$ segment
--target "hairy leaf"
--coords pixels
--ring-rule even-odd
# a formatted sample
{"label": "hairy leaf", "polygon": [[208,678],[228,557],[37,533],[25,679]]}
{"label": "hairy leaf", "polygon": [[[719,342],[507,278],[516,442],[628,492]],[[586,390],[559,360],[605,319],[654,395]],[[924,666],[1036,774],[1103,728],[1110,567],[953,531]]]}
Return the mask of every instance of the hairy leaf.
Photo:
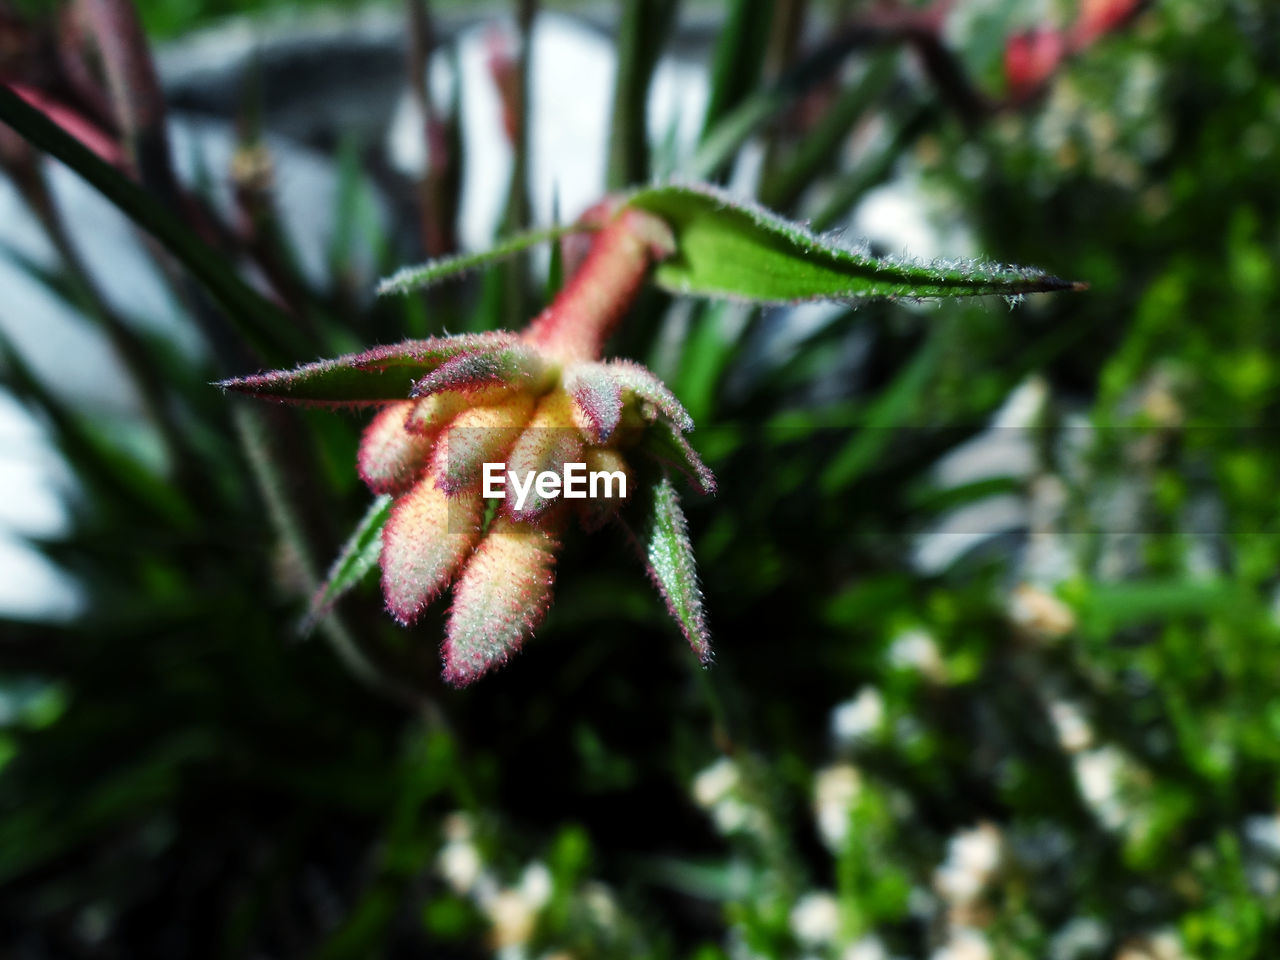
{"label": "hairy leaf", "polygon": [[650,501],[641,534],[641,545],[650,576],[695,654],[704,664],[711,659],[710,639],[705,619],[702,594],[697,578],[695,561],[685,518],[680,506],[677,493],[669,478],[664,478],[649,491]]}
{"label": "hairy leaf", "polygon": [[608,363],[608,368],[623,392],[652,405],[661,415],[665,417],[681,432],[691,432],[694,427],[694,421],[675,396],[654,374],[640,364],[626,360],[615,360]]}
{"label": "hairy leaf", "polygon": [[[541,399],[525,430],[521,433],[508,455],[506,468],[519,476],[547,472],[561,473],[565,463],[579,461],[583,452],[582,434],[577,430],[568,428],[573,419],[573,402],[567,393],[558,390]],[[558,501],[559,497],[543,498],[536,490],[531,490],[523,506],[518,509],[514,498],[508,497],[504,502],[507,514],[516,520],[531,521]]]}
{"label": "hairy leaf", "polygon": [[443,258],[404,268],[381,281],[377,288],[378,295],[402,294],[432,286],[439,282],[482,267],[515,255],[538,244],[557,240],[567,235],[590,231],[596,228],[590,224],[576,223],[525,232],[509,237],[488,250]]}
{"label": "hairy leaf", "polygon": [[1033,269],[986,263],[918,263],[888,258],[880,259],[814,234],[801,225],[787,221],[758,206],[739,202],[721,191],[705,186],[670,185],[643,189],[629,196],[627,204],[664,218],[676,236],[678,251],[655,267],[654,278],[660,286],[677,293],[723,297],[747,302],[781,303],[823,300],[848,301],[871,298],[914,298],[987,295],[1015,296],[1032,292],[1078,289],[1083,287]]}
{"label": "hairy leaf", "polygon": [[409,398],[414,384],[450,360],[463,355],[495,351],[515,344],[517,339],[514,334],[495,332],[406,341],[332,359],[306,364],[292,370],[284,370],[221,381],[216,386],[253,396],[280,401],[330,406],[374,404]]}
{"label": "hairy leaf", "polygon": [[444,648],[444,679],[457,686],[466,686],[490,669],[504,662],[528,638],[544,617],[550,603],[558,541],[553,533],[530,524],[517,523],[506,517],[499,517],[467,563],[455,586]]}
{"label": "hairy leaf", "polygon": [[716,491],[716,482],[714,476],[685,438],[670,422],[659,417],[647,426],[641,444],[642,450],[665,467],[673,468],[683,473],[701,493],[709,495]]}
{"label": "hairy leaf", "polygon": [[573,400],[573,415],[575,424],[592,443],[601,443],[609,438],[618,424],[622,413],[623,401],[621,385],[607,365],[598,363],[582,363],[570,368],[566,375],[564,387]]}
{"label": "hairy leaf", "polygon": [[389,404],[380,410],[363,432],[357,455],[357,470],[361,478],[374,494],[399,494],[408,489],[413,483],[419,470],[429,457],[435,441],[434,432],[412,432],[407,429],[407,418],[417,405],[414,401],[408,400]]}
{"label": "hairy leaf", "polygon": [[547,364],[539,353],[521,343],[504,344],[495,349],[463,353],[447,361],[414,385],[411,395],[415,397],[425,397],[444,391],[476,392],[484,388],[507,386],[537,389],[544,385],[550,372]]}
{"label": "hairy leaf", "polygon": [[360,582],[378,563],[382,547],[382,531],[390,514],[392,499],[388,494],[375,499],[340,552],[321,587],[312,598],[307,615],[301,626],[302,633],[309,633],[321,619],[325,617],[341,597]]}
{"label": "hairy leaf", "polygon": [[521,434],[534,409],[535,398],[525,392],[517,392],[503,402],[485,407],[474,407],[464,410],[452,421],[435,446],[431,468],[441,489],[452,495],[481,483],[483,463],[503,461]]}

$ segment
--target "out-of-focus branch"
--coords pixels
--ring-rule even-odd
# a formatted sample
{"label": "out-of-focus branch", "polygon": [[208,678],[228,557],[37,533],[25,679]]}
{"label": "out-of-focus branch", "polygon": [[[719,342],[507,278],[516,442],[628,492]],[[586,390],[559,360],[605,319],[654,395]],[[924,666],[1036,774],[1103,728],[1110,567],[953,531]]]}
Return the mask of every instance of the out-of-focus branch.
{"label": "out-of-focus branch", "polygon": [[[179,211],[200,237],[220,248],[224,256],[238,253],[238,244],[228,242],[228,232],[208,210],[188,196],[177,181],[169,148],[166,105],[154,64],[138,14],[131,0],[79,0],[101,57],[116,116],[141,185],[170,209]],[[198,292],[188,290],[185,296],[194,317],[227,364],[242,365],[244,356],[227,335],[227,318],[209,308]],[[272,268],[279,265],[268,259],[259,264],[265,274],[275,282],[277,295],[286,303],[297,308],[295,286],[283,282],[287,274]],[[180,290],[187,281],[178,277],[173,282]],[[270,247],[266,245],[248,253],[259,254]]]}
{"label": "out-of-focus branch", "polygon": [[37,154],[9,128],[0,126],[0,163],[43,228],[47,237],[63,261],[66,271],[92,318],[96,320],[139,392],[144,414],[156,428],[171,459],[175,481],[199,492],[202,496],[208,492],[205,479],[195,466],[195,454],[176,421],[160,371],[140,337],[110,306],[78,252],[50,191]]}
{"label": "out-of-focus branch", "polygon": [[[808,13],[809,0],[779,0],[774,9],[772,26],[765,57],[765,79],[773,83],[794,63],[799,52]],[[768,180],[776,169],[779,159],[780,140],[779,135],[788,132],[786,128],[793,127],[792,122],[773,126],[771,134],[765,141],[765,152],[762,164],[762,180]]]}
{"label": "out-of-focus branch", "polygon": [[1125,26],[1150,5],[1149,0],[1096,0],[1083,5],[1076,20],[1067,28],[1042,25],[1010,37],[1006,43],[1004,61],[1008,105],[1017,107],[1039,99],[1050,87],[1054,77],[1070,60],[1084,52],[1107,34]]}
{"label": "out-of-focus branch", "polygon": [[[493,67],[504,101],[504,114],[513,150],[512,170],[507,205],[501,230],[507,234],[521,232],[529,226],[531,209],[529,191],[529,152],[530,64],[532,52],[532,32],[537,9],[537,0],[516,0],[517,47],[514,59],[503,63],[494,62]],[[527,313],[529,260],[527,256],[521,254],[500,269],[503,288],[501,314],[503,324],[510,328],[519,327]]]}
{"label": "out-of-focus branch", "polygon": [[238,216],[237,234],[227,246],[242,248],[263,272],[273,290],[281,298],[308,336],[319,342],[319,334],[311,308],[315,305],[275,202],[274,160],[264,137],[262,121],[262,94],[257,67],[252,66],[245,74],[240,108],[236,120],[237,140],[229,171]]}
{"label": "out-of-focus branch", "polygon": [[109,165],[7,87],[0,84],[0,121],[9,125],[30,143],[66,164],[141,227],[147,231],[198,278],[225,308],[225,321],[267,358],[292,359],[299,354],[288,334],[291,325],[287,316],[249,287],[214,250],[210,249],[174,212]]}
{"label": "out-of-focus branch", "polygon": [[100,52],[115,112],[140,181],[168,203],[176,205],[182,195],[173,168],[167,136],[166,110],[156,71],[137,12],[130,0],[79,0]]}
{"label": "out-of-focus branch", "polygon": [[517,0],[517,48],[504,92],[506,96],[506,114],[513,151],[513,160],[511,188],[504,226],[506,232],[516,232],[528,228],[530,212],[529,191],[529,132],[530,86],[533,25],[537,10],[537,0]]}
{"label": "out-of-focus branch", "polygon": [[456,225],[460,178],[456,111],[442,118],[432,98],[429,81],[430,58],[436,44],[434,25],[428,0],[405,0],[409,30],[408,71],[409,89],[421,123],[425,147],[426,165],[417,183],[421,235],[425,254],[433,258],[450,254],[457,248]]}

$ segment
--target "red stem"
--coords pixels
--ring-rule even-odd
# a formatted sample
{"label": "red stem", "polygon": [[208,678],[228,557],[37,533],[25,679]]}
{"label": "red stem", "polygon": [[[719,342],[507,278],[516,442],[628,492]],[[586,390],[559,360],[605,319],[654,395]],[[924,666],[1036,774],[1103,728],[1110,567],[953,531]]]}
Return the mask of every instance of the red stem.
{"label": "red stem", "polygon": [[625,209],[593,236],[590,249],[583,263],[550,305],[532,322],[525,335],[528,342],[569,363],[600,359],[606,340],[636,296],[650,263],[673,253],[675,249],[674,237],[665,222],[650,214],[635,209]]}

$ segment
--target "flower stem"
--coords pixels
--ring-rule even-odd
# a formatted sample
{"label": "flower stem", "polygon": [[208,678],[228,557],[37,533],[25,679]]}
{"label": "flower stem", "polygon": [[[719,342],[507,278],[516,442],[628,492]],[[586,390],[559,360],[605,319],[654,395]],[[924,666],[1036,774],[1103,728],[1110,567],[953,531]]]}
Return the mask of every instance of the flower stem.
{"label": "flower stem", "polygon": [[635,209],[624,209],[595,235],[585,260],[554,301],[532,322],[526,335],[530,343],[549,352],[567,363],[596,360],[602,355],[604,343],[634,299],[651,262],[669,255],[675,251],[674,237],[666,223],[653,215]]}

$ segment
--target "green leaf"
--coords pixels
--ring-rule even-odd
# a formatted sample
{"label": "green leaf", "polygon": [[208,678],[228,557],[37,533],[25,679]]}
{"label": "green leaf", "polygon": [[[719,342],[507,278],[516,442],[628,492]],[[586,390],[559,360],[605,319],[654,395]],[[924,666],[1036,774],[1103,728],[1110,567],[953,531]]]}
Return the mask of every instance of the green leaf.
{"label": "green leaf", "polygon": [[382,495],[375,499],[340,552],[321,587],[312,598],[307,615],[300,627],[300,632],[307,635],[328,614],[339,599],[362,580],[378,564],[382,542],[382,531],[390,514],[392,496]]}
{"label": "green leaf", "polygon": [[500,385],[537,388],[547,383],[554,367],[545,361],[543,355],[522,343],[517,342],[490,350],[464,352],[446,361],[414,385],[409,396],[417,398],[444,391],[474,389],[479,387]]}
{"label": "green leaf", "polygon": [[657,265],[654,272],[655,283],[673,292],[763,303],[791,303],[818,300],[856,301],[871,298],[911,298],[990,295],[1016,296],[1032,292],[1083,289],[1083,285],[1062,280],[1038,270],[987,263],[919,263],[889,258],[879,259],[813,233],[755,205],[740,203],[714,187],[670,185],[643,189],[628,197],[627,205],[661,216],[674,232],[678,252]]}
{"label": "green leaf", "polygon": [[[557,240],[551,243],[547,277],[544,292],[544,304],[550,304],[563,287],[565,282],[564,267],[563,244]],[[557,187],[553,187],[552,202],[552,228],[560,228],[560,205]]]}
{"label": "green leaf", "polygon": [[216,386],[265,399],[319,405],[349,405],[374,404],[409,398],[414,385],[449,361],[465,355],[477,356],[500,353],[519,344],[515,334],[496,332],[407,341],[337,358],[303,365],[293,370],[284,370],[221,381]]}
{"label": "green leaf", "polygon": [[895,428],[902,428],[915,413],[951,339],[936,333],[918,349],[915,355],[868,407],[857,430],[832,458],[822,472],[819,486],[824,495],[831,496],[846,490],[868,471],[898,434]]}
{"label": "green leaf", "polygon": [[590,225],[575,223],[515,234],[486,251],[458,255],[404,268],[379,282],[376,293],[383,295],[397,293],[402,294],[431,286],[441,281],[507,258],[539,244],[558,240],[563,237],[596,229]]}
{"label": "green leaf", "polygon": [[898,56],[889,51],[875,57],[861,76],[844,90],[798,147],[790,162],[761,186],[760,199],[765,206],[774,209],[790,209],[821,170],[836,162],[841,153],[840,148],[858,122],[891,85],[897,69]]}
{"label": "green leaf", "polygon": [[772,4],[761,0],[731,0],[716,44],[711,79],[711,88],[703,130],[704,137],[758,85],[761,76],[772,15]]}
{"label": "green leaf", "polygon": [[889,179],[899,159],[908,154],[916,142],[939,122],[941,113],[936,104],[904,104],[895,108],[894,116],[887,118],[889,130],[882,136],[879,148],[870,150],[853,169],[836,178],[826,190],[826,200],[812,217],[811,228],[817,232],[832,228],[847,218],[855,207],[870,190]]}
{"label": "green leaf", "polygon": [[649,0],[644,3],[622,3],[617,36],[618,65],[615,82],[606,180],[610,191],[649,180],[649,148],[646,119],[648,98],[653,74],[676,12],[677,0]]}
{"label": "green leaf", "polygon": [[766,122],[779,113],[792,102],[793,97],[788,90],[772,87],[753,94],[720,119],[703,137],[687,166],[688,177],[697,180],[712,178],[718,170],[727,166],[746,141]]}
{"label": "green leaf", "polygon": [[104,434],[55,394],[29,367],[5,335],[0,331],[0,380],[17,398],[30,404],[46,416],[52,439],[68,463],[75,465],[78,479],[107,504],[114,504],[139,516],[162,518],[173,529],[190,530],[197,521],[197,515],[181,491],[165,477],[156,474],[110,444]]}
{"label": "green leaf", "polygon": [[709,632],[705,620],[702,595],[697,578],[695,560],[684,515],[680,507],[677,493],[669,478],[665,477],[650,488],[648,510],[641,536],[641,546],[650,576],[666,603],[669,611],[701,662],[706,663],[711,657]]}
{"label": "green leaf", "polygon": [[[704,131],[694,155],[685,167],[686,176],[693,180],[713,179],[731,164],[744,143],[795,105],[801,97],[837,72],[858,43],[851,35],[820,46],[787,70],[767,86],[747,92]],[[843,118],[849,109],[842,99],[833,110]],[[836,152],[834,145],[827,145],[822,157],[829,160]],[[822,136],[830,141],[832,134],[823,131]],[[846,131],[856,117],[846,122]],[[814,150],[822,150],[822,145],[814,144]],[[868,103],[873,91],[862,101]]]}

